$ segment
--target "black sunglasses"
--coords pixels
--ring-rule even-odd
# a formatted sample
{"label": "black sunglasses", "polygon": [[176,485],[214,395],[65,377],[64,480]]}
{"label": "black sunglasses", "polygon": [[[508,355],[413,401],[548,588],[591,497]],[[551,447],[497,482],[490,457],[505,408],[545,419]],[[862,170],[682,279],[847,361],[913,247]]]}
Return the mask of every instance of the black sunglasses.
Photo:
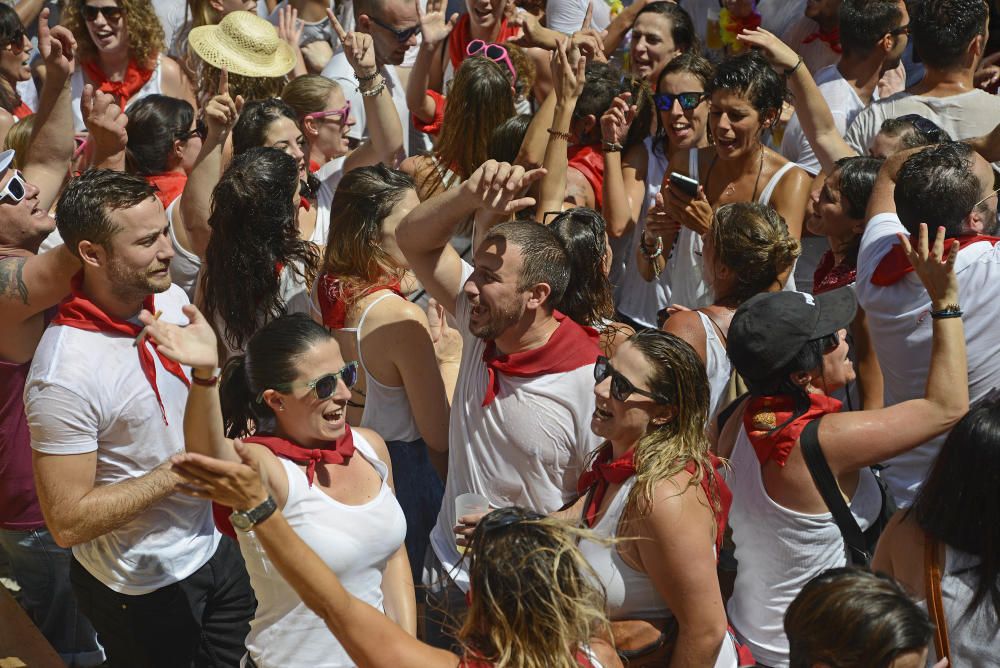
{"label": "black sunglasses", "polygon": [[84,4],[82,7],[82,13],[86,21],[92,22],[96,20],[99,14],[104,16],[105,20],[109,23],[114,23],[119,20],[123,13],[123,9],[117,6],[112,6],[98,7]]}
{"label": "black sunglasses", "polygon": [[897,121],[904,121],[910,123],[916,131],[925,137],[930,143],[942,143],[945,139],[942,129],[932,121],[917,114],[907,114],[896,118]]}
{"label": "black sunglasses", "polygon": [[664,404],[669,403],[668,399],[658,394],[638,389],[624,376],[612,367],[607,356],[598,356],[594,369],[595,383],[600,383],[610,377],[611,381],[610,394],[613,399],[624,402],[633,394],[638,394],[646,397],[657,403]]}
{"label": "black sunglasses", "polygon": [[204,141],[207,136],[207,126],[203,119],[197,119],[194,129],[182,131],[178,131],[175,135],[176,138],[183,141],[188,140],[196,136],[200,138]]}
{"label": "black sunglasses", "polygon": [[666,93],[659,93],[654,95],[654,101],[658,110],[663,111],[670,111],[674,103],[674,99],[678,101],[682,109],[688,111],[695,109],[705,97],[705,92],[684,92],[674,95]]}
{"label": "black sunglasses", "polygon": [[376,18],[369,15],[370,20],[380,27],[392,33],[399,43],[405,43],[412,37],[418,34],[421,29],[419,24],[415,26],[401,30],[398,30],[388,25]]}
{"label": "black sunglasses", "polygon": [[544,516],[533,511],[526,510],[516,507],[508,507],[495,510],[486,515],[480,522],[478,526],[480,535],[486,535],[514,525],[522,522],[539,520],[544,519]]}
{"label": "black sunglasses", "polygon": [[[358,361],[353,361],[348,363],[337,372],[326,374],[312,381],[304,383],[291,383],[277,386],[273,389],[280,391],[286,391],[295,387],[302,386],[314,391],[319,400],[326,400],[336,392],[339,380],[342,380],[347,388],[352,388],[358,380]],[[258,403],[263,401],[263,391],[257,398]]]}

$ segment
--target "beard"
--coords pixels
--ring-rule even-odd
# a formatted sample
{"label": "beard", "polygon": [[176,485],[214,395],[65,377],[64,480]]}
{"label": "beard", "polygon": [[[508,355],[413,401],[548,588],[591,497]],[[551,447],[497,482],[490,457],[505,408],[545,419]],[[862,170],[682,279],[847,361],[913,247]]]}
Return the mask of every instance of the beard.
{"label": "beard", "polygon": [[520,320],[524,313],[524,305],[513,300],[507,303],[488,309],[489,318],[485,324],[477,325],[473,324],[470,317],[469,327],[470,333],[480,339],[491,340],[498,338],[501,334]]}
{"label": "beard", "polygon": [[153,273],[169,266],[169,261],[163,264],[159,263],[138,269],[130,266],[121,261],[115,256],[110,256],[108,266],[108,274],[112,287],[112,291],[120,300],[127,301],[140,300],[152,294],[157,294],[166,291],[171,286],[171,279],[168,272],[165,277]]}

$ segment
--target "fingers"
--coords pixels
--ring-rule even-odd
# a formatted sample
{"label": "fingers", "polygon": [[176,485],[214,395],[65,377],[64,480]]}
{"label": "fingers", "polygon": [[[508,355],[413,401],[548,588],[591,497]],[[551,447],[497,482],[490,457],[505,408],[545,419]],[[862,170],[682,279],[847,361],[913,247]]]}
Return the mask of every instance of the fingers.
{"label": "fingers", "polygon": [[581,26],[581,30],[585,30],[591,27],[593,11],[593,0],[591,0],[588,4],[583,23]]}
{"label": "fingers", "polygon": [[90,84],[85,84],[81,97],[81,103],[80,101],[82,116],[86,118],[91,115],[94,105],[95,99],[93,86]]}
{"label": "fingers", "polygon": [[[425,11],[421,5],[420,0],[414,0],[414,4],[418,17],[422,22],[425,16]],[[432,13],[434,10],[434,0],[429,0],[428,4],[428,8]]]}
{"label": "fingers", "polygon": [[346,40],[347,34],[332,10],[328,7],[326,10],[327,15],[330,20],[334,30],[343,45]]}
{"label": "fingers", "polygon": [[938,258],[944,261],[944,251],[945,229],[943,226],[938,227],[934,243],[931,257]]}
{"label": "fingers", "polygon": [[229,96],[229,87],[228,72],[226,68],[222,68],[221,71],[218,90],[219,94]]}
{"label": "fingers", "polygon": [[38,20],[38,32],[37,30],[40,50],[43,40],[48,41],[50,34],[49,23],[48,21],[50,13],[50,9],[47,7],[40,12]]}

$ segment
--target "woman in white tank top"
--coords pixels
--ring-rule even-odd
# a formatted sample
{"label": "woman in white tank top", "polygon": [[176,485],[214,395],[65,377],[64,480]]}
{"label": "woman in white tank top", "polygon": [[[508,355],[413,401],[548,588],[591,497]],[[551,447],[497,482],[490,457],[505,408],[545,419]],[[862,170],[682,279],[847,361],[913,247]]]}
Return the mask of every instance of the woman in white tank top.
{"label": "woman in white tank top", "polygon": [[[805,584],[823,570],[847,564],[845,541],[805,462],[798,437],[810,422],[818,421],[817,436],[821,451],[862,532],[880,515],[882,496],[870,467],[916,447],[953,426],[968,408],[968,380],[964,333],[960,317],[932,318],[934,344],[925,397],[878,410],[840,412],[841,403],[829,396],[855,377],[848,355],[846,328],[854,317],[857,302],[851,289],[846,287],[814,296],[791,292],[761,293],[741,304],[730,325],[727,353],[751,392],[724,427],[717,450],[721,456],[731,456],[732,466],[726,477],[733,492],[732,526],[738,570],[728,609],[731,623],[762,665],[783,667],[789,665],[789,648],[782,624],[787,607]],[[943,262],[943,229],[930,258],[925,226],[918,249],[909,254],[917,275],[928,290],[932,312],[955,310],[959,300],[953,260]]]}
{"label": "woman in white tank top", "polygon": [[[240,461],[230,438],[242,438],[257,458],[268,493],[300,538],[340,577],[346,589],[367,604],[391,616],[406,632],[415,633],[416,613],[413,585],[403,541],[407,523],[392,490],[393,476],[384,440],[371,430],[348,428],[346,406],[357,375],[357,363],[345,363],[338,345],[327,330],[302,313],[278,318],[255,333],[247,346],[247,353],[228,362],[219,390],[217,340],[205,317],[193,307],[185,307],[192,324],[184,328],[157,322],[147,330],[162,352],[191,367],[193,380],[185,414],[185,437],[188,450],[226,461]],[[253,533],[244,528],[238,537],[258,603],[247,640],[248,656],[243,663],[261,668],[311,667],[352,668],[355,664],[318,615],[309,610],[290,585],[278,574]]]}

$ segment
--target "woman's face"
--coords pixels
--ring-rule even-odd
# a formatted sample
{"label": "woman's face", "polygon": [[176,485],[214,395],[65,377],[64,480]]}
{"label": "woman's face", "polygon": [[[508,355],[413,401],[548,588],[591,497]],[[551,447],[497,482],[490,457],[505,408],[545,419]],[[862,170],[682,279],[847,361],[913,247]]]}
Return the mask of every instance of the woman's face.
{"label": "woman's face", "polygon": [[202,140],[200,136],[194,132],[197,127],[197,123],[195,119],[189,129],[189,134],[187,138],[181,140],[181,165],[185,173],[190,174],[194,166],[202,147]]}
{"label": "woman's face", "polygon": [[664,67],[681,52],[673,41],[671,19],[654,12],[645,12],[638,17],[633,25],[631,33],[631,44],[629,54],[631,62],[631,73],[644,78],[654,86]]}
{"label": "woman's face", "polygon": [[293,120],[283,116],[269,124],[265,134],[263,146],[277,148],[283,151],[295,159],[298,166],[300,180],[304,180],[307,176],[307,164],[305,150],[305,140],[297,125]]}
{"label": "woman's face", "polygon": [[[84,4],[84,18],[89,35],[97,50],[101,53],[113,54],[129,48],[129,39],[125,14],[115,0],[86,0]],[[119,9],[116,15],[109,19],[104,13],[98,11],[95,18],[91,20],[86,17],[86,12],[95,10],[86,8],[104,9],[108,8]]]}
{"label": "woman's face", "polygon": [[812,384],[822,389],[828,395],[852,382],[856,376],[853,364],[849,358],[849,346],[847,340],[847,329],[842,329],[837,332],[838,343],[835,347],[824,352],[820,370],[822,375],[812,380]]}
{"label": "woman's face", "polygon": [[[608,377],[594,386],[595,406],[591,421],[591,432],[604,439],[616,443],[628,445],[636,443],[650,429],[651,421],[664,412],[665,407],[640,394],[634,393],[624,401],[619,401],[611,396],[612,377]],[[638,389],[649,392],[651,390],[647,376],[650,364],[646,357],[634,346],[629,342],[624,342],[615,352],[610,360],[610,364],[618,374],[622,375]]]}
{"label": "woman's face", "polygon": [[335,392],[326,399],[319,399],[315,390],[308,387],[309,383],[329,374],[341,371],[345,365],[340,349],[335,340],[329,339],[315,344],[299,357],[295,365],[298,375],[287,392],[270,391],[265,393],[269,407],[274,411],[279,428],[292,440],[306,447],[313,447],[319,444],[336,440],[345,434],[347,400],[351,399],[351,392],[342,379],[338,379]]}
{"label": "woman's face", "polygon": [[847,211],[848,206],[840,189],[840,170],[838,169],[828,176],[821,187],[813,190],[811,194],[811,210],[805,224],[809,231],[818,236],[834,237],[841,239],[860,234],[863,221],[852,218]]}
{"label": "woman's face", "polygon": [[398,246],[395,235],[398,225],[406,215],[420,204],[416,191],[411,189],[406,191],[404,195],[394,207],[391,213],[382,221],[381,230],[380,246],[392,259],[398,267],[405,269],[409,268],[408,262]]}
{"label": "woman's face", "polygon": [[709,114],[709,125],[719,158],[726,160],[738,158],[757,151],[760,144],[760,135],[764,127],[764,121],[748,99],[740,93],[729,90],[719,90],[711,95]]}
{"label": "woman's face", "polygon": [[[333,116],[315,117],[308,120],[313,126],[315,133],[315,148],[327,159],[333,159],[347,154],[350,149],[348,137],[349,130],[357,123],[355,119],[349,112],[346,117],[340,116]],[[334,88],[329,94],[323,111],[343,110],[347,104],[346,99],[342,91]]]}
{"label": "woman's face", "polygon": [[26,81],[31,78],[29,63],[32,47],[31,42],[23,31],[19,31],[8,44],[4,45],[0,53],[0,75],[12,85],[22,81]]}
{"label": "woman's face", "polygon": [[506,4],[505,0],[466,0],[466,7],[471,21],[483,29],[491,30],[501,23]]}
{"label": "woman's face", "polygon": [[[706,99],[700,100],[694,109],[686,110],[682,108],[680,99],[675,98],[669,111],[659,111],[661,123],[664,127],[671,147],[678,149],[691,149],[703,145],[706,134],[709,105]],[[675,96],[685,93],[704,93],[704,86],[699,78],[688,72],[675,72],[661,78],[659,92]]]}
{"label": "woman's face", "polygon": [[232,12],[242,10],[249,11],[256,14],[257,8],[257,0],[215,0],[211,3],[219,14],[220,20]]}

